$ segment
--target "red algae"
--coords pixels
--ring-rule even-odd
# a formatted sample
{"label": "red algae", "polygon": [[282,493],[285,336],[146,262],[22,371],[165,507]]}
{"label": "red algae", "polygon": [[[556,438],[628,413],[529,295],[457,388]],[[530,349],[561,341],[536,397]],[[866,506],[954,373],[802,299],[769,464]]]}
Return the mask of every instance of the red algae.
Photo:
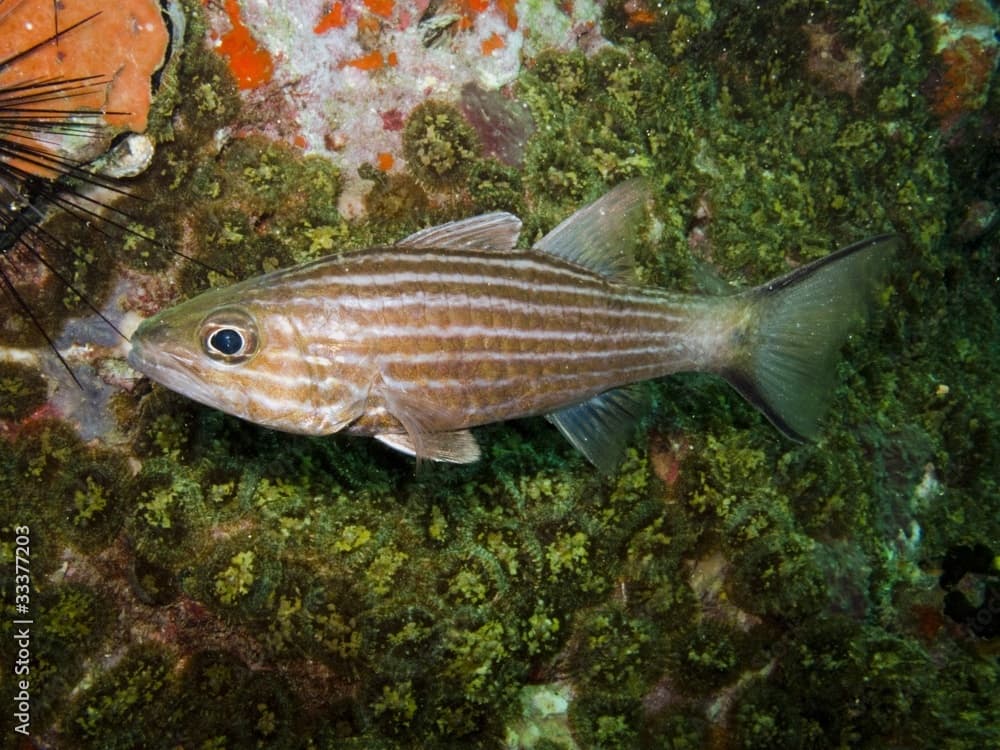
{"label": "red algae", "polygon": [[497,0],[497,8],[505,15],[508,28],[513,31],[518,29],[518,16],[516,10],[516,0]]}
{"label": "red algae", "polygon": [[939,118],[942,131],[949,132],[969,113],[982,109],[986,104],[1000,49],[995,36],[998,16],[986,0],[956,0],[946,11],[937,13],[931,17],[936,39],[937,66],[927,81],[928,96],[932,109]]}
{"label": "red algae", "polygon": [[952,45],[941,52],[940,57],[944,69],[941,82],[932,96],[932,105],[936,114],[944,120],[948,120],[965,112],[978,109],[982,104],[996,60],[996,51],[987,49],[976,39],[970,36],[964,36],[955,41]]}
{"label": "red algae", "polygon": [[[486,12],[490,7],[490,0],[465,0],[461,3],[462,15],[459,24],[461,31],[472,27],[475,16]],[[510,30],[516,30],[518,25],[518,17],[516,11],[516,0],[496,0],[496,9],[504,16]]]}
{"label": "red algae", "polygon": [[393,132],[402,131],[405,123],[405,116],[399,108],[394,108],[381,113],[383,129]]}
{"label": "red algae", "polygon": [[344,61],[340,67],[353,67],[360,70],[369,71],[376,70],[382,67],[384,62],[382,53],[378,51],[374,51],[364,55]]}
{"label": "red algae", "polygon": [[333,3],[329,10],[320,19],[314,27],[313,32],[318,35],[335,28],[341,28],[345,26],[347,21],[343,3],[338,1]]}
{"label": "red algae", "polygon": [[232,26],[230,31],[222,35],[217,51],[225,57],[240,89],[253,89],[269,82],[273,74],[273,61],[269,52],[261,47],[241,20],[238,0],[226,0],[225,9]]}
{"label": "red algae", "polygon": [[483,56],[488,56],[505,46],[505,41],[498,33],[494,32],[491,36],[484,40],[481,44],[481,49]]}
{"label": "red algae", "polygon": [[376,50],[352,59],[347,60],[341,63],[339,67],[351,67],[365,71],[375,71],[385,66],[394,67],[398,65],[398,56],[396,52],[391,52],[387,55],[383,55],[381,52]]}
{"label": "red algae", "polygon": [[959,0],[951,9],[950,13],[954,19],[967,26],[994,26],[997,20],[992,10],[981,2],[974,0]]}
{"label": "red algae", "polygon": [[364,5],[373,13],[384,18],[388,18],[391,17],[395,6],[394,0],[364,0]]}
{"label": "red algae", "polygon": [[641,0],[630,0],[624,4],[624,10],[626,14],[626,27],[630,29],[636,29],[640,27],[649,26],[655,23],[657,18],[654,12],[650,10],[646,3]]}
{"label": "red algae", "polygon": [[[65,104],[54,105],[67,112],[102,112],[104,121],[110,126],[136,132],[145,131],[152,96],[150,78],[163,62],[169,42],[169,35],[156,0],[132,0],[116,3],[62,3],[58,10],[58,28],[69,30],[75,23],[80,25],[59,36],[58,43],[44,43],[54,34],[53,4],[44,0],[28,0],[3,9],[4,32],[0,37],[0,60],[10,61],[0,72],[0,86],[15,87],[31,82],[68,80],[77,81],[90,77],[102,79],[90,85],[78,85],[65,94]],[[26,55],[18,54],[36,45],[37,49]]]}
{"label": "red algae", "polygon": [[648,25],[655,22],[656,18],[654,14],[648,11],[636,11],[628,15],[628,24],[631,26]]}

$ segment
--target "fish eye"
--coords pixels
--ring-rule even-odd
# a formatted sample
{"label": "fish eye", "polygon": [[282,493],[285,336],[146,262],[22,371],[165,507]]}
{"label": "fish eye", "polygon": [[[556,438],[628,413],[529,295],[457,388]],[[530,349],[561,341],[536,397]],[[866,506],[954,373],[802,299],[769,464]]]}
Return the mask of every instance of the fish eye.
{"label": "fish eye", "polygon": [[205,353],[213,359],[225,364],[239,364],[245,362],[256,354],[259,346],[259,338],[256,324],[252,316],[242,309],[232,308],[225,308],[214,312],[201,323],[200,336]]}
{"label": "fish eye", "polygon": [[220,353],[224,355],[230,356],[238,354],[244,345],[244,340],[242,335],[239,331],[229,328],[221,329],[210,336],[209,344]]}

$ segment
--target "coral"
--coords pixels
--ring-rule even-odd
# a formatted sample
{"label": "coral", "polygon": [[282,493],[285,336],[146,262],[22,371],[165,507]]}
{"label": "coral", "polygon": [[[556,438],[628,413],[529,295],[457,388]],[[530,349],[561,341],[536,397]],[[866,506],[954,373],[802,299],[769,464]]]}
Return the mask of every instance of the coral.
{"label": "coral", "polygon": [[[85,150],[80,154],[80,144],[66,137],[74,132],[72,128],[41,138],[36,142],[47,151],[52,151],[53,160],[9,159],[15,151],[6,150],[2,161],[10,161],[32,174],[45,176],[50,173],[47,164],[57,169],[58,159],[68,159],[75,163],[89,161],[106,148],[112,134],[123,130],[141,132],[146,129],[151,100],[151,77],[163,63],[169,41],[169,34],[158,3],[151,0],[135,0],[131,2],[103,5],[95,15],[84,5],[60,7],[54,24],[52,5],[44,2],[23,2],[9,9],[4,17],[4,33],[0,38],[0,60],[4,61],[0,74],[0,88],[24,86],[30,82],[63,80],[71,83],[47,93],[55,96],[17,98],[10,103],[37,110],[44,119],[54,112],[69,114],[99,112],[109,132],[103,146],[85,156],[87,149],[94,149],[95,132],[77,140],[83,142]],[[34,140],[31,130],[13,127],[8,135],[20,143]],[[54,27],[62,31],[57,43],[47,42]]]}
{"label": "coral", "polygon": [[406,727],[415,714],[417,708],[413,693],[412,684],[409,680],[395,686],[383,686],[382,698],[374,703],[373,707],[375,716],[379,717],[385,714],[390,715],[396,724]]}
{"label": "coral", "polygon": [[2,362],[0,366],[0,419],[16,421],[23,419],[47,401],[47,386],[40,374],[28,367],[12,363]]}
{"label": "coral", "polygon": [[946,4],[947,8],[932,17],[938,70],[929,78],[931,91],[930,96],[932,109],[941,120],[943,130],[951,129],[963,117],[982,108],[986,103],[1000,56],[1000,44],[994,36],[999,20],[996,11],[987,3],[980,0],[960,0]]}
{"label": "coral", "polygon": [[[979,712],[977,692],[956,688],[954,670],[937,671],[930,667],[930,656],[914,641],[886,633],[880,629],[837,619],[815,624],[799,635],[783,654],[783,672],[770,678],[754,680],[736,713],[735,730],[737,741],[746,746],[759,747],[787,746],[811,737],[891,737],[920,744],[925,732],[941,732],[934,723],[949,715],[944,735],[956,741],[982,742],[993,730],[972,724],[960,729],[955,717],[964,710],[970,718]],[[837,710],[849,702],[864,708],[854,713]],[[809,700],[797,699],[791,691],[804,691]],[[976,668],[971,673],[982,675]]]}
{"label": "coral", "polygon": [[455,186],[467,174],[471,161],[477,157],[480,147],[471,128],[456,109],[440,102],[428,101],[414,109],[407,120],[403,132],[403,151],[412,172],[433,187]]}
{"label": "coral", "polygon": [[746,661],[738,635],[718,621],[708,620],[691,628],[676,639],[675,651],[671,659],[670,674],[683,676],[685,691],[695,694],[701,693],[709,694],[722,688],[733,680],[740,665]]}
{"label": "coral", "polygon": [[215,581],[215,593],[223,604],[232,604],[238,599],[247,594],[250,587],[254,581],[253,570],[254,552],[247,550],[234,555],[231,559],[229,567],[217,574]]}
{"label": "coral", "polygon": [[473,165],[469,172],[468,189],[478,211],[485,212],[496,210],[504,210],[519,216],[523,213],[523,187],[520,174],[516,170],[505,167],[498,162],[490,160],[480,160]]}
{"label": "coral", "polygon": [[170,710],[164,700],[171,667],[169,655],[153,648],[139,653],[130,654],[88,692],[87,697],[65,720],[67,734],[86,746],[114,748],[134,746],[143,739],[145,726],[128,720],[134,714],[143,714],[148,717],[154,714],[162,715]]}

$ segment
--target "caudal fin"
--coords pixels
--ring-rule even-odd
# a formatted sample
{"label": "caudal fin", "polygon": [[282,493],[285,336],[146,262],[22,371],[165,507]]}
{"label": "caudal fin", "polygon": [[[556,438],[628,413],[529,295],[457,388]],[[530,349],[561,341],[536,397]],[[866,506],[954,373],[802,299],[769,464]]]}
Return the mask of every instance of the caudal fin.
{"label": "caudal fin", "polygon": [[745,397],[762,411],[776,427],[793,439],[806,440],[817,437],[819,421],[831,397],[839,350],[850,334],[864,319],[895,249],[902,245],[898,235],[881,235],[853,244],[746,293],[751,309],[747,327],[738,334],[740,341],[732,360],[722,371],[723,376]]}

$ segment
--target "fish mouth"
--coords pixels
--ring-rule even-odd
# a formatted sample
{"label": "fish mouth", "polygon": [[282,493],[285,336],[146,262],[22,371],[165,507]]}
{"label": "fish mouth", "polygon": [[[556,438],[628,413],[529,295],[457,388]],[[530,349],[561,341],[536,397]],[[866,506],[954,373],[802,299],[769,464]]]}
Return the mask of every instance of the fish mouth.
{"label": "fish mouth", "polygon": [[132,369],[171,390],[206,405],[217,407],[216,399],[211,396],[209,388],[195,375],[196,369],[191,357],[175,351],[139,335],[144,332],[141,325],[130,341],[131,346],[127,356],[127,363]]}
{"label": "fish mouth", "polygon": [[135,371],[152,379],[157,380],[160,372],[165,369],[163,366],[151,352],[144,348],[142,344],[133,339],[130,343],[130,348],[127,355],[127,363]]}
{"label": "fish mouth", "polygon": [[174,390],[187,389],[194,379],[185,370],[191,366],[191,361],[161,349],[152,349],[143,343],[133,338],[127,357],[127,361],[130,367],[140,373]]}
{"label": "fish mouth", "polygon": [[192,364],[191,358],[177,354],[170,345],[169,328],[155,317],[142,322],[130,338],[130,349],[127,356],[128,364],[137,371],[155,380],[160,380],[160,376],[165,372],[180,371],[191,368]]}

